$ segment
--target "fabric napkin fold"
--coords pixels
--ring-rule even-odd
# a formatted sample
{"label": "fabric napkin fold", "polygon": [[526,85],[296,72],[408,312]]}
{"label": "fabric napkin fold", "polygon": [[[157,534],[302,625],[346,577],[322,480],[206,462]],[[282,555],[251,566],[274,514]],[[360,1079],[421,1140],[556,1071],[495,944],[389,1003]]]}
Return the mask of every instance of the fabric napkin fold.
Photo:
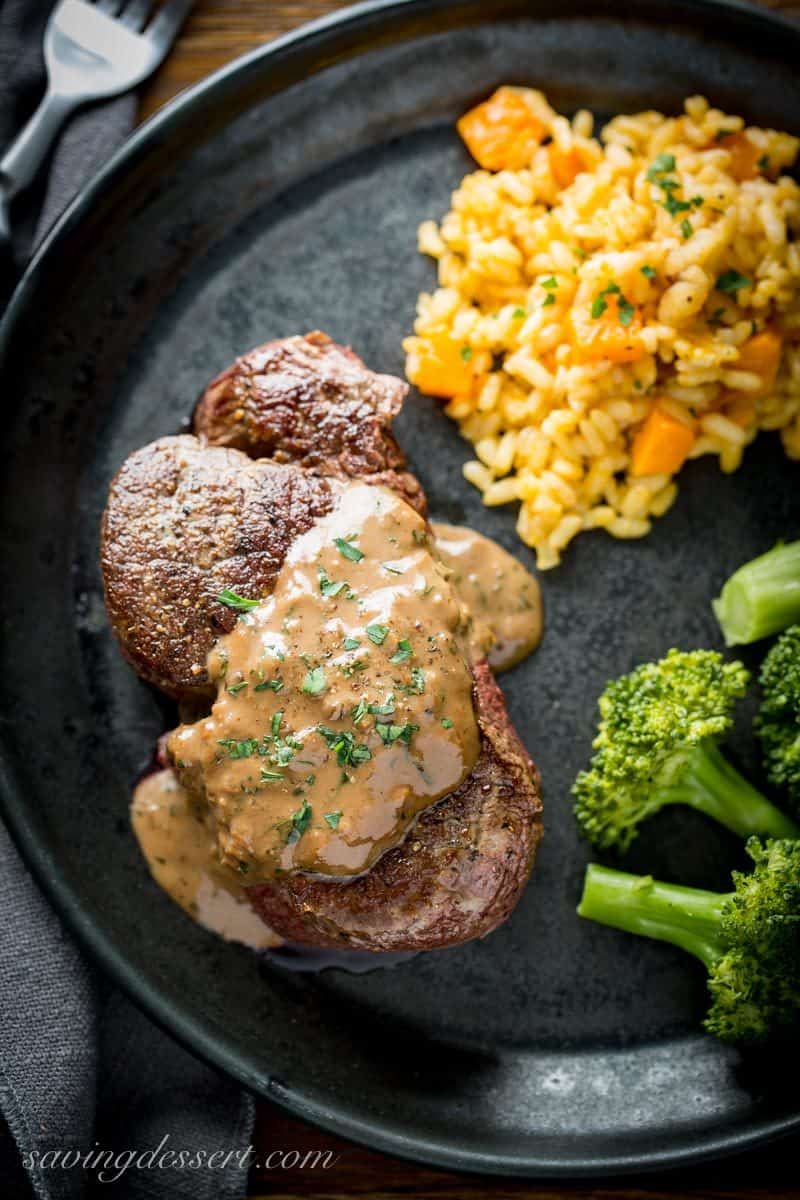
{"label": "fabric napkin fold", "polygon": [[[3,913],[0,954],[0,1195],[5,1199],[70,1200],[108,1194],[130,1200],[173,1198],[231,1200],[246,1195],[248,1149],[254,1121],[254,1102],[231,1081],[211,1070],[162,1032],[102,978],[86,960],[26,870],[7,831],[0,824],[0,903]],[[24,261],[85,181],[106,162],[134,125],[136,97],[128,95],[78,112],[65,129],[42,180],[13,206],[12,223],[16,259]],[[0,0],[0,153],[7,146],[41,99],[46,81],[41,45],[52,0]],[[184,1152],[185,1167],[176,1166],[168,1151]],[[210,1169],[197,1165],[216,1152],[218,1165]]]}

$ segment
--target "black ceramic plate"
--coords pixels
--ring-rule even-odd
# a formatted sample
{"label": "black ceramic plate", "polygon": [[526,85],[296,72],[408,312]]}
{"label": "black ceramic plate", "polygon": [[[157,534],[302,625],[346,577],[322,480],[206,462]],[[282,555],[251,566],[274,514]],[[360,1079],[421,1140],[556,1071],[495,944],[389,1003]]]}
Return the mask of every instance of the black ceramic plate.
{"label": "black ceramic plate", "polygon": [[[710,461],[688,467],[679,503],[642,544],[586,535],[543,580],[548,632],[539,653],[505,679],[513,719],[543,771],[548,833],[533,880],[510,922],[488,939],[367,974],[288,972],[193,925],[150,881],[127,824],[128,791],[172,713],[122,662],[104,616],[98,562],[98,523],[109,479],[127,452],[182,425],[204,383],[238,353],[263,340],[317,327],[354,346],[374,368],[402,373],[401,339],[411,326],[416,293],[433,284],[433,267],[414,250],[417,222],[445,211],[451,189],[470,164],[453,130],[455,116],[502,81],[535,84],[563,111],[586,105],[601,114],[655,107],[674,112],[695,91],[755,121],[800,133],[800,35],[765,13],[710,2],[518,3],[411,3],[363,6],[259,51],[193,89],[141,130],[73,206],[30,271],[3,326],[2,613],[2,792],[7,819],[34,870],[61,912],[112,975],[158,1020],[199,1053],[297,1115],[384,1150],[451,1167],[539,1175],[624,1171],[722,1153],[800,1126],[798,1094],[769,1063],[723,1048],[697,1031],[705,999],[701,973],[678,953],[578,921],[573,915],[587,854],[571,819],[568,785],[587,757],[597,694],[607,677],[670,647],[720,644],[708,601],[735,565],[799,528],[798,468],[784,459],[776,436],[762,436],[737,476],[723,477]],[[531,562],[515,539],[513,511],[484,509],[460,475],[466,448],[433,402],[412,395],[397,430],[438,518],[473,524]],[[721,888],[742,854],[736,843],[688,813],[654,820],[630,860],[633,868]],[[736,748],[753,757],[747,733]]]}

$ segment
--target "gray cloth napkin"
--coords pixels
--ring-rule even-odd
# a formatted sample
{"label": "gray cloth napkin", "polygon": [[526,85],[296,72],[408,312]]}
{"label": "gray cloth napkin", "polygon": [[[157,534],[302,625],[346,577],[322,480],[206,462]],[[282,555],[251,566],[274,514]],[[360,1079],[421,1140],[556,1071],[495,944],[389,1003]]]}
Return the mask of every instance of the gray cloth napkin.
{"label": "gray cloth napkin", "polygon": [[[248,1150],[254,1119],[253,1100],[177,1045],[96,974],[71,939],[29,875],[5,829],[0,824],[0,900],[3,915],[0,950],[0,1191],[3,1200],[34,1196],[42,1200],[67,1200],[109,1194],[131,1200],[173,1198],[231,1200],[246,1195]],[[41,183],[13,207],[15,250],[20,259],[27,256],[86,179],[103,164],[132,128],[136,102],[132,95],[79,112],[67,127]],[[45,85],[41,37],[53,0],[0,0],[0,147],[5,147],[39,102]],[[199,1163],[197,1153],[236,1152],[226,1167],[170,1166],[168,1151],[184,1151],[187,1164]],[[90,1162],[111,1163],[100,1173],[81,1165],[88,1154]],[[160,1149],[163,1166],[148,1164],[147,1152]],[[57,1150],[68,1165],[50,1165]],[[129,1159],[143,1155],[142,1167]]]}

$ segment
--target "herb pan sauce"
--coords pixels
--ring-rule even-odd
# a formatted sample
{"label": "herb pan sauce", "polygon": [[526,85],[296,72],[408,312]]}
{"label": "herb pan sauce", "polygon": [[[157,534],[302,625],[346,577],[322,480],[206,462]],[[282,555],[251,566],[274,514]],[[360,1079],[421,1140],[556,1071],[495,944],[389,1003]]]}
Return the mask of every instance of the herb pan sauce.
{"label": "herb pan sauce", "polygon": [[[161,783],[140,785],[133,806],[134,827],[156,880],[203,923],[226,936],[254,944],[253,937],[230,920],[233,896],[244,898],[244,887],[299,870],[345,879],[368,870],[386,849],[399,843],[421,810],[457,788],[472,770],[481,748],[473,705],[471,664],[490,654],[497,669],[515,663],[535,646],[541,632],[537,583],[510,555],[480,534],[436,526],[437,545],[431,547],[429,526],[400,497],[385,488],[354,482],[341,487],[335,509],[293,543],[272,594],[260,601],[224,592],[219,599],[242,613],[235,628],[214,646],[207,665],[218,695],[208,716],[174,730],[167,742],[181,788]],[[216,913],[213,896],[224,900],[225,913]],[[187,824],[194,849],[186,859]]]}

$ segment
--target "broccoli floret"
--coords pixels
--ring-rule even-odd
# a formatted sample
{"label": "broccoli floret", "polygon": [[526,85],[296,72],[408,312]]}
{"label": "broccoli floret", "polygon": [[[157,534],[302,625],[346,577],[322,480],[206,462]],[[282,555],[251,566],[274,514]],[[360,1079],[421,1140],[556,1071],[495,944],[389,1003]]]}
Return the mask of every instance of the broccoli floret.
{"label": "broccoli floret", "polygon": [[736,571],[725,584],[718,598],[713,601],[713,608],[728,646],[753,642],[781,631],[800,620],[800,540],[789,544],[780,544],[765,554],[745,564]]}
{"label": "broccoli floret", "polygon": [[734,892],[722,894],[660,882],[595,865],[588,866],[579,915],[622,930],[670,942],[697,956],[707,967],[711,1005],[704,1023],[707,1030],[727,1042],[756,1042],[797,1032],[800,1024],[800,842],[787,840],[760,841],[751,837],[746,848],[755,865],[751,874],[733,874]]}
{"label": "broccoli floret", "polygon": [[762,745],[767,776],[772,784],[785,791],[795,811],[800,814],[800,626],[794,625],[779,638],[763,662],[760,679],[764,695],[759,714],[756,720],[756,730]]}
{"label": "broccoli floret", "polygon": [[583,832],[598,848],[626,850],[636,835],[641,822],[667,805],[684,804],[698,809],[741,836],[800,837],[800,828],[761,794],[726,761],[716,743],[731,727],[733,705],[745,692],[750,675],[740,662],[726,663],[717,652],[703,650],[684,652],[673,649],[659,662],[641,665],[629,674],[609,683],[599,701],[601,719],[590,769],[579,774],[573,789],[576,817]]}

